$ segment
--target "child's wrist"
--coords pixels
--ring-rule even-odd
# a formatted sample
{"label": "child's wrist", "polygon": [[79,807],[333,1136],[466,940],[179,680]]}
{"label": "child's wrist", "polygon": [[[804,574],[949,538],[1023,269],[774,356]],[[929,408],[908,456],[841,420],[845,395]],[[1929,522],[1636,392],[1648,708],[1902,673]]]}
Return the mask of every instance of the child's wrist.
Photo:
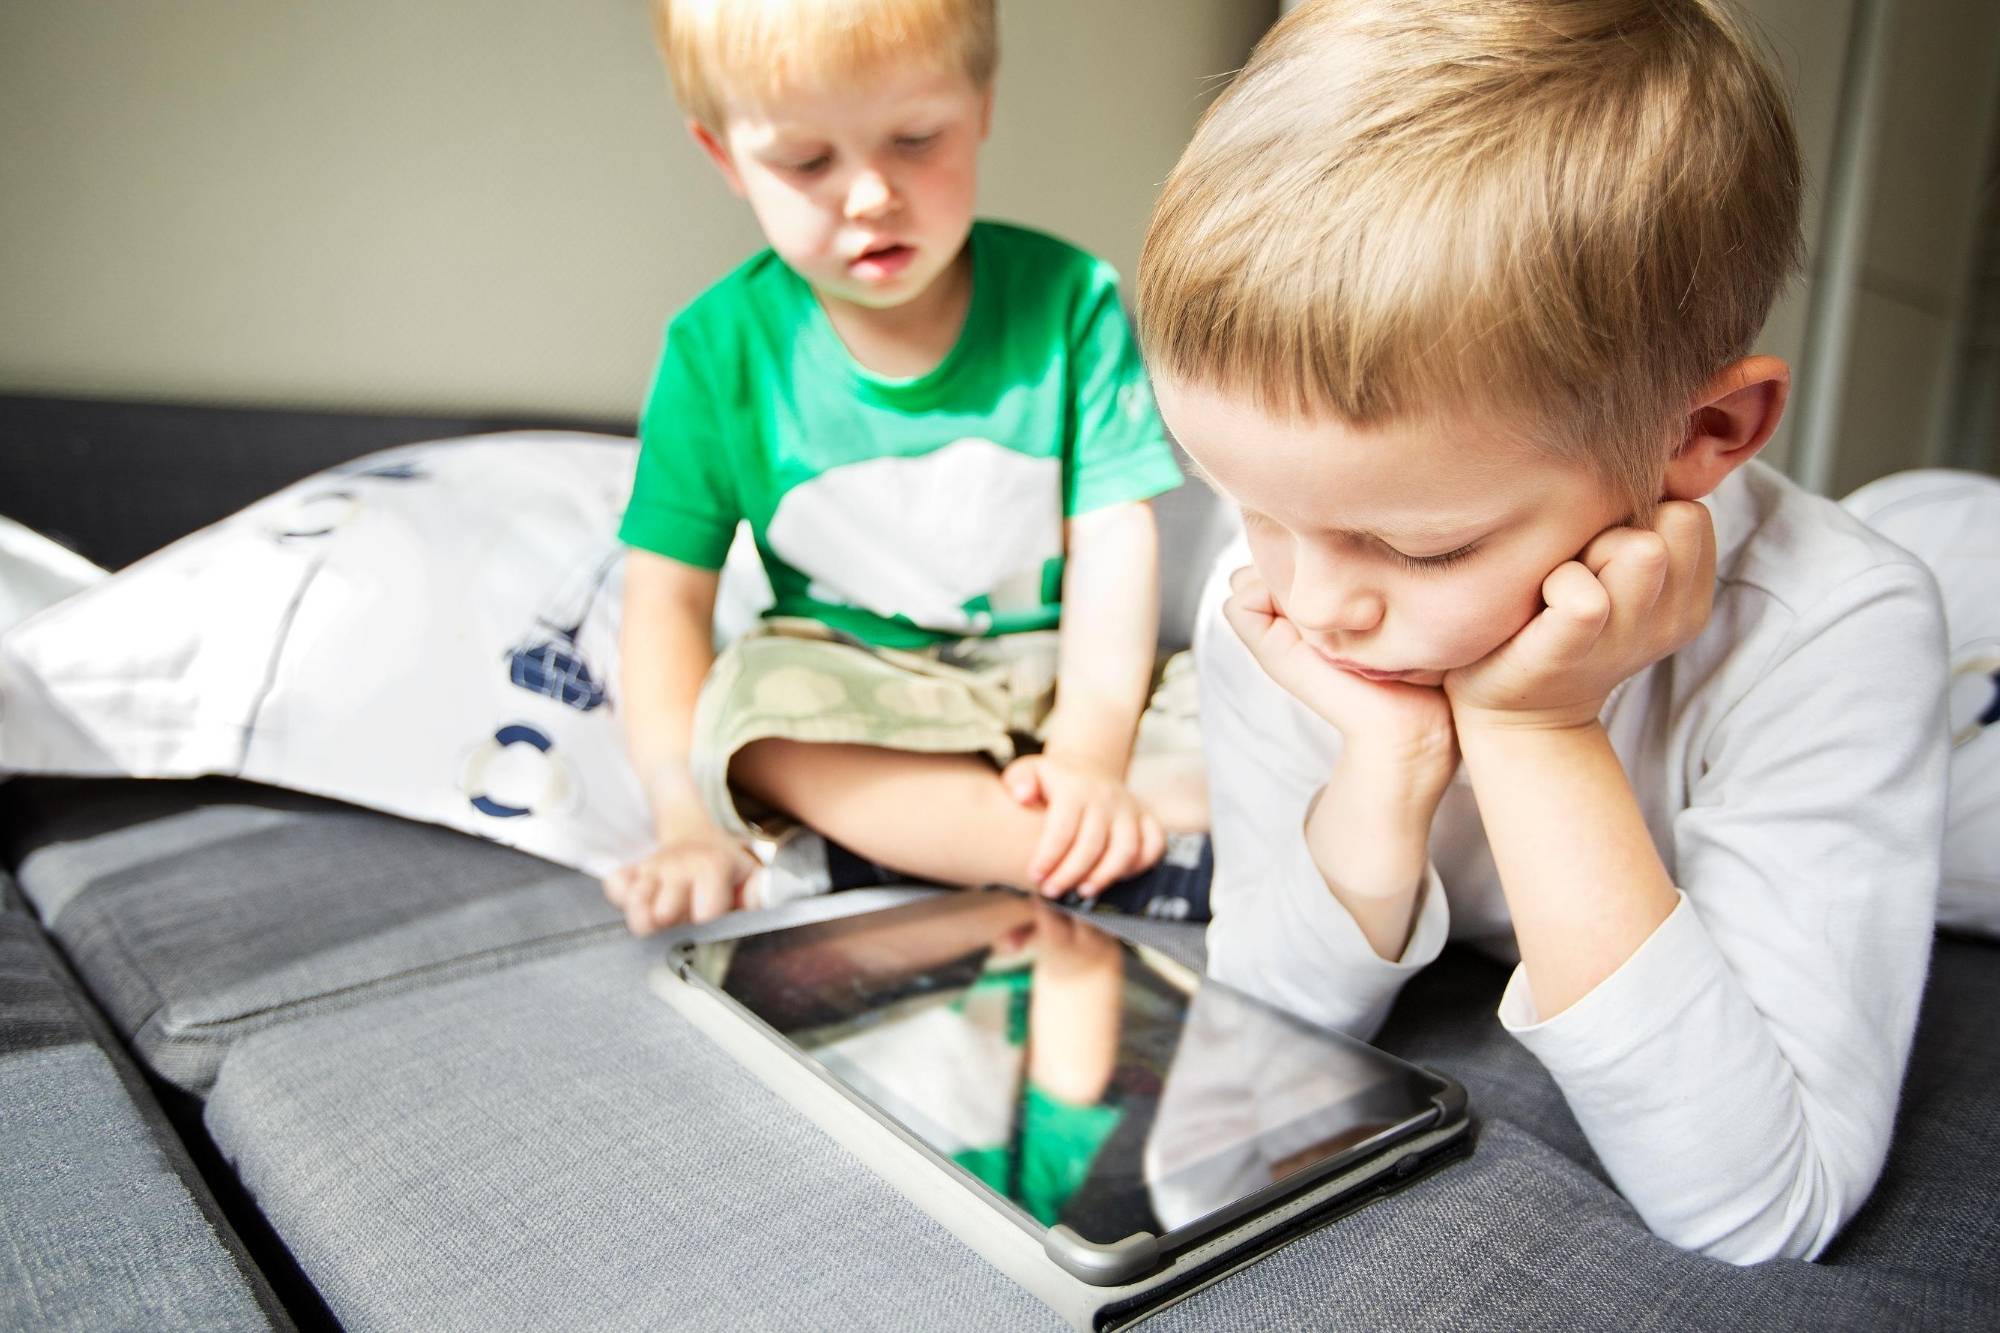
{"label": "child's wrist", "polygon": [[1458,759],[1457,737],[1450,734],[1384,739],[1345,738],[1339,761],[1338,785],[1369,791],[1395,808],[1422,811],[1427,822],[1456,771]]}
{"label": "child's wrist", "polygon": [[1129,763],[1129,759],[1098,750],[1073,746],[1061,746],[1051,743],[1044,746],[1042,753],[1044,758],[1065,768],[1085,772],[1097,777],[1123,782]]}
{"label": "child's wrist", "polygon": [[1351,829],[1369,829],[1374,840],[1384,844],[1401,842],[1427,846],[1430,827],[1456,767],[1376,766],[1365,761],[1365,757],[1344,752],[1331,776],[1308,809],[1307,822],[1325,827],[1336,818]]}
{"label": "child's wrist", "polygon": [[1610,691],[1610,683],[1583,679],[1583,673],[1572,673],[1568,680],[1542,681],[1517,694],[1498,692],[1476,680],[1454,674],[1447,677],[1443,688],[1455,729],[1460,733],[1560,732],[1585,729],[1597,724]]}
{"label": "child's wrist", "polygon": [[1571,768],[1586,760],[1593,751],[1609,748],[1608,734],[1594,715],[1581,722],[1552,719],[1520,719],[1501,715],[1473,722],[1460,729],[1461,746],[1470,779],[1476,787],[1497,782],[1532,781],[1536,773]]}
{"label": "child's wrist", "polygon": [[1378,953],[1385,957],[1399,956],[1409,928],[1410,907],[1425,881],[1430,828],[1436,807],[1435,800],[1396,800],[1359,782],[1349,785],[1334,781],[1320,791],[1305,816],[1304,831],[1308,851],[1327,886],[1356,919]]}
{"label": "child's wrist", "polygon": [[662,844],[725,836],[706,806],[691,789],[687,794],[655,801],[653,808],[653,820],[656,837]]}
{"label": "child's wrist", "polygon": [[1121,727],[1115,721],[1097,720],[1093,724],[1064,726],[1059,719],[1050,729],[1043,746],[1043,754],[1050,759],[1122,781],[1128,768],[1136,727]]}
{"label": "child's wrist", "polygon": [[1585,733],[1601,727],[1602,704],[1579,703],[1573,705],[1528,709],[1504,709],[1453,706],[1454,724],[1462,746],[1489,737],[1531,734],[1550,734]]}

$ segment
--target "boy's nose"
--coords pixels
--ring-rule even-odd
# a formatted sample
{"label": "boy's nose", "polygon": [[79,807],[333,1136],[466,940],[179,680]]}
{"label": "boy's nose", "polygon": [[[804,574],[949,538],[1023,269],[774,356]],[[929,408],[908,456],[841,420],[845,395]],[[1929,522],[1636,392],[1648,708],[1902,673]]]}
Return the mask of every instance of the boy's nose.
{"label": "boy's nose", "polygon": [[1292,581],[1291,596],[1285,600],[1287,615],[1299,627],[1309,632],[1351,634],[1364,633],[1378,627],[1386,608],[1383,596],[1365,586],[1317,577],[1301,569]]}
{"label": "boy's nose", "polygon": [[1288,617],[1303,630],[1327,634],[1361,634],[1377,628],[1386,614],[1386,601],[1366,565],[1349,558],[1345,553],[1308,540],[1294,543],[1287,597],[1283,601]]}
{"label": "boy's nose", "polygon": [[849,186],[845,203],[845,216],[852,220],[860,220],[885,214],[893,208],[896,198],[894,190],[884,175],[876,169],[865,169],[856,174]]}

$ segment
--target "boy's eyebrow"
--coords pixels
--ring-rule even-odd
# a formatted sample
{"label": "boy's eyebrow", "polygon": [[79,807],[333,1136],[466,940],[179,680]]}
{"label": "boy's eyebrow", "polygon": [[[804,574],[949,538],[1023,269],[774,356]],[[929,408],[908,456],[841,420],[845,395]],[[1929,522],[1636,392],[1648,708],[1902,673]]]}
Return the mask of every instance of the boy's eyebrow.
{"label": "boy's eyebrow", "polygon": [[[947,114],[956,103],[949,94],[925,93],[909,97],[889,108],[880,118],[886,123],[935,118]],[[773,139],[802,138],[811,139],[828,137],[822,125],[803,119],[777,120],[767,121]]]}
{"label": "boy's eyebrow", "polygon": [[802,126],[786,126],[772,125],[768,136],[760,146],[779,148],[789,147],[802,143],[822,141],[827,137],[822,131]]}

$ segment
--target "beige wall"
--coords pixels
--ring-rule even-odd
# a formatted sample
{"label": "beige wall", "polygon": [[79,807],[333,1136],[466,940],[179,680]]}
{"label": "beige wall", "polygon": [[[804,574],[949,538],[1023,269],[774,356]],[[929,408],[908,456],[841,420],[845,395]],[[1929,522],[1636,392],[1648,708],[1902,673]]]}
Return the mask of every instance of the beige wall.
{"label": "beige wall", "polygon": [[1839,495],[1888,472],[1943,462],[1960,339],[1973,290],[1978,221],[1988,178],[1996,98],[2000,98],[2000,4],[1959,0],[1896,0],[1888,14],[1879,116],[1871,128],[1873,160],[1856,284],[1855,319],[1848,344],[1829,493]]}
{"label": "beige wall", "polygon": [[[644,0],[5,0],[0,10],[0,384],[4,391],[353,407],[630,416],[642,392],[665,317],[760,243],[749,219],[686,144],[652,47]],[[1253,0],[1002,0],[1003,64],[995,131],[983,166],[982,209],[1064,234],[1130,271],[1153,194],[1186,139],[1212,77],[1237,66],[1276,8]]]}
{"label": "beige wall", "polygon": [[[1804,162],[1807,186],[1802,222],[1806,244],[1805,271],[1781,297],[1768,320],[1758,350],[1783,357],[1797,369],[1804,364],[1813,285],[1820,272],[1820,244],[1824,223],[1824,186],[1832,170],[1843,72],[1853,28],[1854,0],[1749,0],[1741,6],[1754,23],[1759,42],[1778,70],[1791,96],[1795,128]],[[1782,467],[1789,461],[1796,416],[1788,416],[1766,450],[1766,459]]]}
{"label": "beige wall", "polygon": [[[1766,329],[1765,348],[1791,359],[1798,374],[1792,410],[1771,452],[1803,481],[1838,496],[1886,473],[1936,462],[1940,459],[1962,317],[1970,295],[1975,225],[2000,79],[2000,5],[1952,0],[1743,0],[1767,32],[1793,85],[1795,111],[1807,164],[1809,276],[1779,305]],[[1843,171],[1858,183],[1850,199],[1835,198]]]}
{"label": "beige wall", "polygon": [[[0,390],[221,402],[629,416],[641,393],[665,317],[759,243],[749,219],[685,143],[654,54],[643,0],[4,0],[0,15]],[[1981,154],[2000,77],[2000,6],[1945,0],[1744,0],[1792,87],[1811,188],[1805,225],[1814,271],[1774,311],[1763,345],[1834,386],[1830,490],[1932,457],[1963,302]],[[1276,10],[1273,0],[1002,0],[1004,55],[997,126],[984,163],[983,209],[1066,234],[1130,272],[1148,205],[1218,76],[1236,67]],[[1827,309],[1827,187],[1843,151],[1835,135],[1862,3],[1889,3],[1875,116],[1864,135],[1872,182],[1861,208],[1852,333],[1827,367],[1805,364],[1812,318]],[[1797,410],[1770,455],[1790,462]]]}

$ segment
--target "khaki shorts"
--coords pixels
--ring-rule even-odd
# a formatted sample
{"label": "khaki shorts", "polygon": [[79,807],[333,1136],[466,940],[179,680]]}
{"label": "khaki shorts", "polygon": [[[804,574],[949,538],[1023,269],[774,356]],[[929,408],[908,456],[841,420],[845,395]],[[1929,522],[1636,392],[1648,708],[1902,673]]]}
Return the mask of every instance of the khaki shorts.
{"label": "khaki shorts", "polygon": [[[910,752],[984,754],[998,767],[1040,749],[1055,697],[1058,634],[1048,631],[956,640],[917,651],[864,646],[810,619],[774,618],[764,622],[721,654],[704,683],[695,712],[691,768],[704,802],[721,827],[741,837],[777,837],[793,824],[729,785],[727,772],[735,754],[756,740],[778,738],[804,742],[856,744]],[[1157,664],[1152,698],[1139,726],[1134,756],[1200,755],[1192,658],[1183,651]]]}

